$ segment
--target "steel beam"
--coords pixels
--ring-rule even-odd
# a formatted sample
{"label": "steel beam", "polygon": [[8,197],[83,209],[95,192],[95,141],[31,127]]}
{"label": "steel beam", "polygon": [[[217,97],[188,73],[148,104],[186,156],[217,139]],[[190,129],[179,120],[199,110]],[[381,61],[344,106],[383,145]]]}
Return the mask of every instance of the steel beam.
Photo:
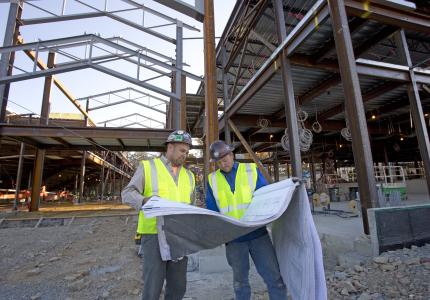
{"label": "steel beam", "polygon": [[241,76],[242,67],[243,61],[245,54],[246,49],[248,44],[248,37],[245,37],[245,41],[243,45],[242,54],[241,52],[238,68],[236,71],[236,73],[232,88],[231,87],[230,98],[233,98],[236,88],[238,81]]}
{"label": "steel beam", "polygon": [[329,5],[330,13],[338,58],[343,88],[345,96],[346,111],[352,136],[352,144],[357,175],[360,191],[360,197],[362,208],[362,215],[364,232],[369,235],[369,226],[367,216],[367,208],[376,207],[377,200],[376,183],[373,168],[373,162],[362,97],[356,67],[352,44],[345,7],[343,0],[330,0]]}
{"label": "steel beam", "polygon": [[128,118],[126,117],[139,116],[147,119],[158,123],[162,125],[164,125],[164,123],[151,118],[138,113],[134,113],[132,114],[131,114],[119,117],[112,119],[107,120],[99,122],[98,123],[98,124],[102,124],[112,122],[118,120]]}
{"label": "steel beam", "polygon": [[[222,57],[222,69],[223,91],[224,111],[225,119],[228,121],[229,117],[227,113],[227,109],[230,105],[230,99],[228,91],[228,72],[227,74],[225,68],[227,61],[227,57],[225,44],[224,46],[223,44],[221,53]],[[230,145],[231,145],[231,138],[230,127],[225,125],[224,130],[224,138],[226,143]]]}
{"label": "steel beam", "polygon": [[[139,30],[171,43],[175,43],[175,39],[169,37],[156,31],[146,28],[127,19],[114,14],[113,12],[99,11],[95,12],[57,16],[30,19],[23,19],[23,25],[27,25],[44,24],[48,23],[66,21],[83,19],[101,17],[108,17],[121,23]],[[134,10],[132,9],[118,11],[120,12]]]}
{"label": "steel beam", "polygon": [[[3,46],[4,47],[10,46],[16,43],[17,34],[19,29],[19,22],[16,21],[20,18],[22,11],[19,1],[11,1],[10,3],[8,17],[6,24]],[[12,75],[12,66],[14,62],[15,55],[13,51],[9,53],[2,53],[0,61],[0,78]],[[6,110],[9,94],[9,84],[0,84],[0,122],[5,122]]]}
{"label": "steel beam", "polygon": [[[286,119],[286,125],[288,130],[290,153],[290,158],[292,165],[292,172],[293,176],[301,178],[302,176],[302,163],[301,159],[299,135],[297,121],[297,113],[295,105],[294,91],[293,87],[291,65],[284,48],[284,52],[280,54],[282,78],[283,79],[284,103]],[[273,0],[274,11],[277,35],[280,45],[287,37],[285,25],[285,20],[283,8],[283,0]]]}
{"label": "steel beam", "polygon": [[157,2],[177,11],[190,17],[193,18],[198,21],[203,22],[204,18],[204,13],[197,8],[199,7],[194,7],[187,3],[183,1],[179,0],[154,0]]}
{"label": "steel beam", "polygon": [[[280,56],[285,51],[288,56],[292,55],[299,45],[311,34],[318,28],[320,22],[326,19],[328,15],[327,3],[323,0],[318,0],[314,5],[286,38],[276,49],[241,91],[231,100],[231,104],[227,111],[230,116],[234,115],[239,109],[241,107],[248,102],[251,97],[269,80],[271,79],[281,65]],[[222,129],[225,125],[224,115],[220,117],[219,126]],[[298,60],[303,64],[311,65],[310,60]],[[294,60],[292,58],[290,62],[294,64]]]}
{"label": "steel beam", "polygon": [[254,31],[256,30],[251,30],[250,35],[251,35],[265,45],[267,49],[269,49],[270,52],[273,52],[276,48],[272,43],[267,40],[262,36],[258,33]]}
{"label": "steel beam", "polygon": [[120,175],[124,176],[128,178],[131,178],[131,176],[113,164],[109,163],[104,157],[104,159],[101,157],[92,152],[87,152],[86,158],[91,161],[110,170],[111,170],[115,173],[122,174]]}
{"label": "steel beam", "polygon": [[68,127],[67,130],[58,130],[63,127],[49,126],[37,127],[33,125],[20,125],[0,124],[0,136],[21,137],[51,137],[74,138],[78,137],[85,138],[103,139],[107,138],[118,139],[133,139],[138,140],[145,139],[166,140],[171,131],[168,129],[136,129],[130,128],[126,129],[120,128],[111,128],[107,127],[103,128],[97,127]]}
{"label": "steel beam", "polygon": [[[107,92],[91,95],[89,95],[85,97],[75,99],[79,101],[83,100],[96,98],[109,95],[114,95],[121,98],[125,100],[131,98],[124,97],[116,94],[127,91],[132,91],[140,94],[157,100],[162,102],[166,104],[169,102],[166,100],[150,94],[139,90],[132,87],[127,87],[125,88],[119,89]],[[134,100],[139,99],[141,98],[134,98]]]}
{"label": "steel beam", "polygon": [[[397,82],[388,82],[384,84],[380,86],[379,86],[363,95],[363,103],[365,103],[378,97],[386,93],[403,85],[403,83]],[[342,103],[324,111],[320,112],[318,116],[318,121],[322,122],[340,113],[344,112],[346,106]]]}
{"label": "steel beam", "polygon": [[150,127],[139,122],[131,122],[133,123],[129,123],[120,127],[124,128],[127,127],[134,125],[138,125],[143,127],[144,128],[150,128]]}
{"label": "steel beam", "polygon": [[[60,90],[72,103],[84,116],[86,118],[90,121],[92,125],[96,124],[94,122],[88,114],[80,105],[76,100],[75,98],[55,76],[53,76],[53,81],[54,83]],[[32,51],[25,51],[26,55],[35,62],[35,59],[38,66],[41,70],[43,70],[47,69],[47,67],[40,58],[36,59],[35,53]]]}
{"label": "steel beam", "polygon": [[428,193],[430,193],[430,145],[426,122],[417,85],[412,63],[405,35],[404,29],[402,29],[395,35],[396,44],[402,63],[409,67],[410,81],[408,85],[408,95],[413,121],[414,123],[421,156],[423,163],[425,172],[425,176],[427,184]]}
{"label": "steel beam", "polygon": [[101,105],[87,109],[90,111],[106,108],[108,107],[117,105],[130,102],[152,110],[162,114],[166,114],[166,112],[155,108],[153,107],[139,102],[134,99],[125,99],[127,100],[123,100],[107,104]]}
{"label": "steel beam", "polygon": [[[202,78],[189,72],[180,69],[173,65],[171,65],[165,62],[142,53],[141,49],[139,50],[135,50],[116,43],[111,40],[92,34],[86,34],[77,36],[49,40],[4,47],[0,47],[0,53],[9,53],[15,51],[21,51],[39,49],[39,51],[46,51],[62,49],[79,46],[81,46],[86,43],[92,43],[93,46],[98,43],[99,43],[117,50],[123,52],[122,55],[129,55],[132,57],[140,58],[170,71],[180,71],[188,77],[197,81],[202,81]],[[82,59],[81,62],[91,63],[91,60]],[[118,59],[123,58],[118,54],[114,54]],[[153,68],[150,70],[161,72],[160,70]],[[98,57],[90,57],[94,60]],[[136,61],[131,61],[136,64]],[[149,68],[148,66],[142,65],[143,66]]]}
{"label": "steel beam", "polygon": [[[51,94],[53,79],[53,75],[49,75],[45,77],[44,86],[42,105],[40,116],[40,124],[43,125],[48,125],[49,121],[49,117],[51,101]],[[54,68],[55,62],[55,58],[56,54],[53,52],[49,52],[48,57],[48,63],[47,68],[50,69]]]}
{"label": "steel beam", "polygon": [[348,15],[356,16],[362,18],[368,18],[386,24],[414,31],[420,31],[424,33],[428,33],[430,29],[430,16],[418,13],[414,11],[402,9],[402,10],[394,9],[385,5],[387,1],[378,4],[370,2],[363,3],[362,1],[354,0],[346,0],[345,4]]}
{"label": "steel beam", "polygon": [[[258,18],[265,9],[267,5],[268,0],[261,0],[257,2],[256,1],[255,6],[247,16],[246,20],[239,24],[238,25],[240,29],[236,28],[231,31],[231,33],[236,32],[237,35],[239,35],[239,39],[237,43],[234,41],[232,49],[229,57],[226,63],[225,69],[228,71],[242,48],[247,39],[250,32],[255,26],[258,20]],[[253,14],[251,18],[250,14]],[[245,17],[242,18],[245,19]]]}
{"label": "steel beam", "polygon": [[273,183],[273,181],[259,159],[253,151],[252,149],[240,132],[239,130],[231,120],[228,120],[228,124],[239,139],[247,151],[251,156],[253,160],[257,165],[260,171],[269,183]]}
{"label": "steel beam", "polygon": [[[150,8],[142,4],[140,4],[132,0],[121,0],[124,2],[128,4],[137,8],[139,8],[146,12],[148,12],[159,17],[164,19],[172,23],[174,23],[178,20],[174,18],[161,13],[158,11]],[[195,27],[184,23],[184,28],[190,30],[199,32],[200,30],[196,28]]]}
{"label": "steel beam", "polygon": [[206,113],[205,124],[205,137],[206,151],[205,170],[208,174],[214,170],[214,165],[209,163],[210,154],[209,153],[209,147],[211,143],[218,139],[218,121],[217,100],[216,77],[215,37],[214,20],[214,11],[213,0],[204,0],[204,44],[205,76],[204,89],[205,87],[205,109]]}

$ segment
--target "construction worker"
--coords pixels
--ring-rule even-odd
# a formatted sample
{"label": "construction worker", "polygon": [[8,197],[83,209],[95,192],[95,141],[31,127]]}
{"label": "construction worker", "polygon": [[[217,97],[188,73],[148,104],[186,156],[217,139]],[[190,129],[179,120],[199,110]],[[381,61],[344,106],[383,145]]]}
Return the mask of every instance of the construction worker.
{"label": "construction worker", "polygon": [[141,236],[141,243],[143,251],[143,279],[144,283],[142,299],[147,300],[158,300],[160,296],[164,282],[166,280],[165,299],[182,299],[186,290],[187,257],[174,261],[162,261],[159,249],[156,218],[145,218],[141,208],[152,196],[156,196],[173,201],[191,204],[195,185],[194,174],[183,166],[192,143],[190,134],[182,130],[176,130],[169,135],[166,141],[166,153],[159,158],[142,161],[129,183],[122,193],[122,201],[139,211],[138,226],[137,231]]}
{"label": "construction worker", "polygon": [[[206,195],[206,205],[209,209],[237,219],[241,219],[252,199],[253,192],[263,186],[267,185],[267,181],[254,163],[240,163],[234,160],[233,148],[223,141],[217,140],[210,145],[210,151],[211,161],[216,163],[219,169],[208,176],[208,183]],[[226,244],[226,254],[227,260],[233,271],[233,283],[236,300],[251,299],[251,290],[249,282],[249,253],[258,272],[266,283],[270,299],[287,299],[286,287],[281,276],[274,248],[265,226],[250,233],[240,237]]]}

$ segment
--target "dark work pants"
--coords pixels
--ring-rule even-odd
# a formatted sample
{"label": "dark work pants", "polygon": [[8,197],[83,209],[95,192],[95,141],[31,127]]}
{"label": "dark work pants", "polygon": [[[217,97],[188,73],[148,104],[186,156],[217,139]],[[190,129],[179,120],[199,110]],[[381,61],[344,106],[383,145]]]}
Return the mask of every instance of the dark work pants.
{"label": "dark work pants", "polygon": [[169,300],[181,300],[185,294],[186,290],[187,257],[175,262],[176,261],[162,261],[160,253],[157,234],[144,234],[141,238],[143,254],[143,277],[144,285],[142,299],[145,300],[159,300],[164,282],[166,279],[165,295],[164,299]]}

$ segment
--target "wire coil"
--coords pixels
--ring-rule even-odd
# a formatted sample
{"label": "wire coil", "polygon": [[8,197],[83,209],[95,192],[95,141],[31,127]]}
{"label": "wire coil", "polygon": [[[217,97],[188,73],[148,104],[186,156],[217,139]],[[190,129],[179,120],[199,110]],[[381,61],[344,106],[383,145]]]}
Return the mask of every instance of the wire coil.
{"label": "wire coil", "polygon": [[351,133],[349,128],[347,127],[346,127],[341,130],[341,134],[344,139],[348,141],[351,141],[352,139]]}
{"label": "wire coil", "polygon": [[268,119],[262,118],[260,119],[258,119],[257,122],[257,126],[263,129],[268,127],[270,125],[270,121]]}

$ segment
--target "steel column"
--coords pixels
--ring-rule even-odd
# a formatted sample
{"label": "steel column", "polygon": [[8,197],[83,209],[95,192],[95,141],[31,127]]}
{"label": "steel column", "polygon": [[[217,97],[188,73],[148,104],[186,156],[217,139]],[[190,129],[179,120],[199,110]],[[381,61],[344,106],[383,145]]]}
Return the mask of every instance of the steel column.
{"label": "steel column", "polygon": [[[227,109],[230,105],[230,99],[228,91],[228,74],[225,69],[225,68],[227,61],[227,53],[225,45],[223,45],[222,48],[222,70],[223,90],[224,112],[224,119],[228,122],[229,118],[227,113]],[[228,126],[224,126],[224,128],[225,142],[230,145],[231,145],[231,138],[230,127]]]}
{"label": "steel column", "polygon": [[[39,207],[39,200],[43,174],[45,153],[47,151],[44,149],[37,149],[33,172],[33,179],[31,197],[31,202],[30,211],[38,211]],[[53,80],[53,76],[51,75],[45,77],[42,105],[40,116],[40,125],[48,125],[49,121],[50,103],[50,99]],[[48,55],[48,68],[53,68],[55,63],[55,53],[50,52]]]}
{"label": "steel column", "polygon": [[314,159],[313,153],[312,151],[310,157],[311,169],[312,182],[312,186],[314,193],[318,192],[316,190],[316,173]]}
{"label": "steel column", "polygon": [[78,188],[79,174],[76,174],[75,177],[74,190],[74,194],[77,195],[78,193]]}
{"label": "steel column", "polygon": [[[19,4],[23,4],[11,0],[10,4],[8,17],[5,30],[5,34],[3,43],[3,47],[10,46],[16,43],[17,34],[19,29],[19,23],[15,21],[21,18],[22,8]],[[4,53],[1,55],[0,66],[0,78],[12,75],[13,66],[15,55],[14,51],[9,53]],[[6,115],[6,110],[9,94],[10,83],[5,84],[0,84],[0,122],[4,122]]]}
{"label": "steel column", "polygon": [[181,21],[177,20],[176,29],[176,61],[175,65],[177,69],[175,73],[176,74],[175,79],[175,89],[176,99],[172,99],[173,103],[173,115],[175,115],[174,120],[173,129],[181,129],[181,124],[180,120],[181,116],[180,104],[182,95],[182,74],[181,70],[183,67],[183,29]]}
{"label": "steel column", "polygon": [[106,159],[106,155],[103,155],[103,159],[101,173],[101,190],[100,201],[103,201],[105,189],[105,169],[104,162]]}
{"label": "steel column", "polygon": [[181,85],[180,114],[180,129],[185,130],[187,130],[187,119],[186,115],[187,107],[186,86],[186,76],[182,75],[181,76]]}
{"label": "steel column", "polygon": [[[111,188],[112,200],[113,200],[115,196],[116,186],[116,173],[114,169],[112,173],[113,175],[112,182],[110,186],[114,188]],[[116,157],[114,154],[113,159],[113,165],[116,166]]]}
{"label": "steel column", "polygon": [[355,164],[360,192],[364,233],[369,234],[369,227],[367,215],[367,209],[376,206],[377,194],[373,166],[373,162],[363,102],[357,73],[355,60],[346,12],[345,5],[343,0],[332,0],[328,2],[329,4],[330,13],[333,29],[335,42],[345,99],[346,116],[347,115],[352,136],[352,144]]}
{"label": "steel column", "polygon": [[[40,117],[40,124],[43,125],[48,125],[49,123],[49,117],[51,101],[51,91],[53,80],[53,75],[48,75],[50,76],[45,77],[44,88],[44,92],[43,96],[42,107]],[[48,57],[48,68],[53,68],[55,63],[55,53],[51,52],[49,52]]]}
{"label": "steel column", "polygon": [[40,196],[40,192],[42,184],[43,169],[45,154],[45,149],[37,149],[36,154],[33,171],[32,189],[31,192],[31,200],[30,211],[38,211],[39,207]]}
{"label": "steel column", "polygon": [[120,174],[120,179],[119,194],[119,198],[122,203],[122,198],[123,182],[123,176],[124,175]]}
{"label": "steel column", "polygon": [[22,173],[24,158],[24,154],[25,144],[21,142],[20,148],[19,161],[18,166],[16,183],[15,190],[15,198],[14,205],[13,209],[16,210],[18,209],[19,199],[19,194],[21,185]]}
{"label": "steel column", "polygon": [[406,39],[405,33],[402,28],[395,36],[396,45],[399,52],[399,56],[403,64],[409,66],[410,82],[408,85],[408,99],[409,97],[411,111],[416,133],[420,152],[424,167],[428,191],[430,194],[430,146],[425,117],[423,111],[421,102],[411,58]]}
{"label": "steel column", "polygon": [[209,163],[210,154],[209,153],[209,147],[213,141],[218,140],[218,117],[217,110],[216,67],[214,21],[214,11],[213,0],[204,0],[204,48],[205,70],[205,110],[206,114],[205,123],[205,141],[206,147],[205,172],[209,173],[214,170],[214,165]]}
{"label": "steel column", "polygon": [[[285,47],[280,55],[281,63],[281,69],[283,81],[284,95],[284,101],[286,120],[288,131],[290,151],[290,159],[292,166],[292,175],[301,178],[302,176],[302,172],[301,155],[299,145],[299,140],[297,120],[293,86],[290,60],[287,57]],[[280,45],[287,37],[285,25],[285,20],[283,8],[283,0],[273,0],[275,18],[278,41]]]}
{"label": "steel column", "polygon": [[86,155],[86,151],[83,151],[81,160],[80,177],[79,190],[79,194],[78,203],[80,203],[83,201],[84,191],[84,185],[85,173]]}
{"label": "steel column", "polygon": [[279,181],[280,174],[279,173],[279,162],[277,153],[275,151],[274,161],[273,159],[274,175],[274,181],[277,182]]}

